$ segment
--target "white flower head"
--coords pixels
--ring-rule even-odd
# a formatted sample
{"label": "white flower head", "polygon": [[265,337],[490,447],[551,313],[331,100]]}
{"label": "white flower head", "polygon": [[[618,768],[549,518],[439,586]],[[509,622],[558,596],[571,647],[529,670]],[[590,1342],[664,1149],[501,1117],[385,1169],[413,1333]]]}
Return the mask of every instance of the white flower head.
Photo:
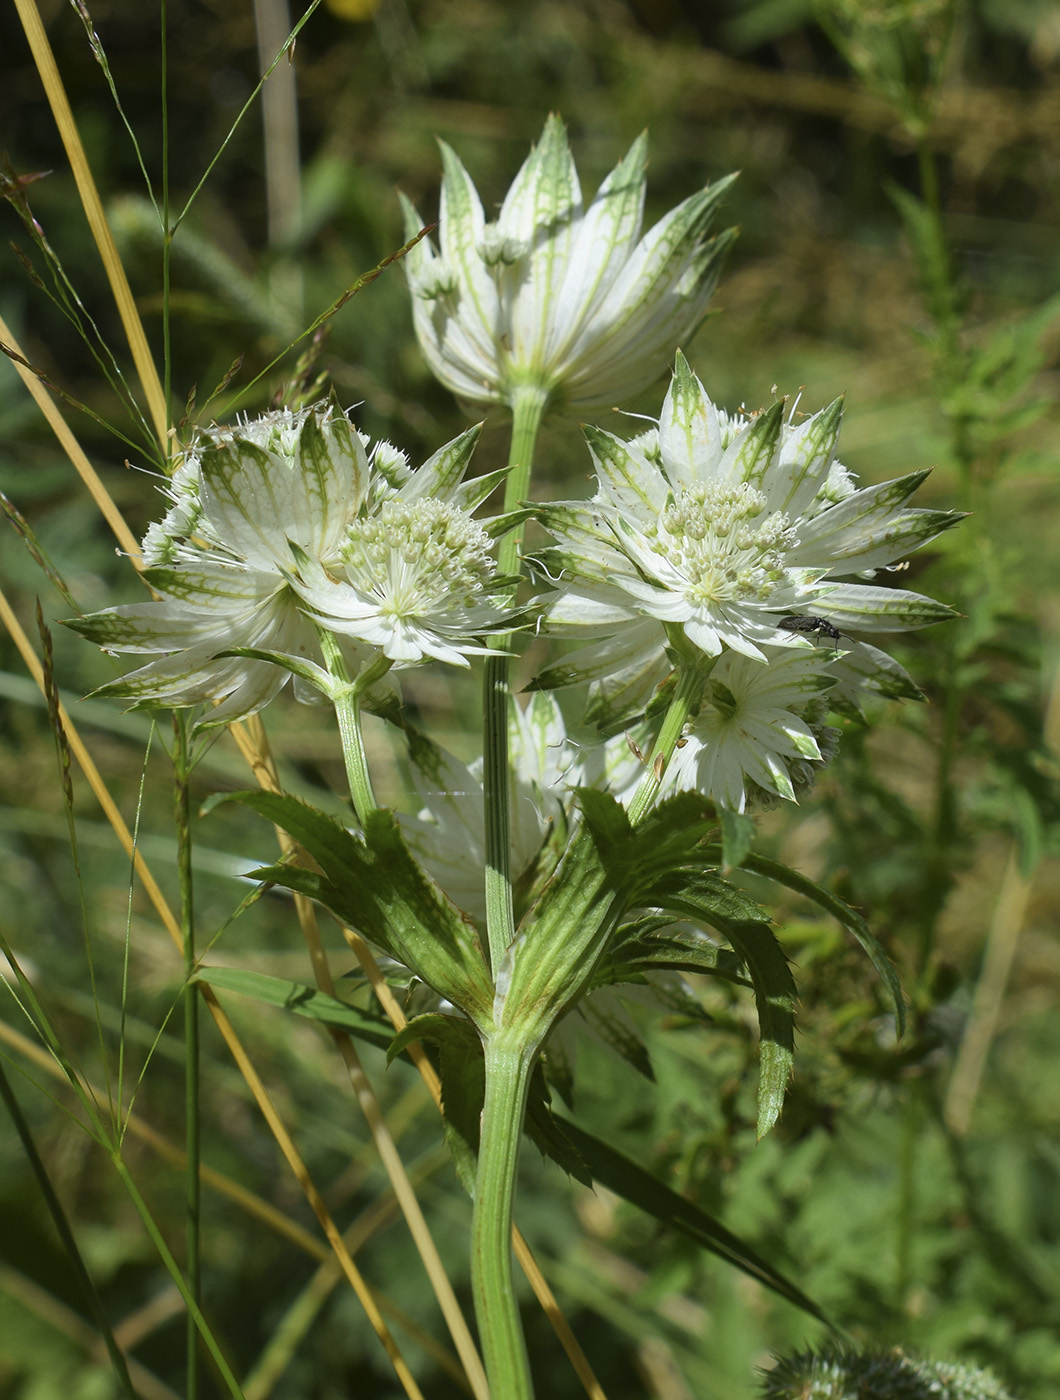
{"label": "white flower head", "polygon": [[[444,170],[439,217],[439,248],[422,239],[405,258],[418,339],[433,374],[466,405],[510,404],[525,385],[546,394],[553,406],[577,414],[623,402],[653,381],[680,342],[687,342],[702,319],[733,231],[708,241],[705,236],[717,205],[734,176],[684,200],[641,238],[647,144],[642,134],[586,208],[562,120],[552,115],[505,198],[495,223],[487,223],[475,185],[454,152],[442,143]],[[417,211],[403,199],[407,235],[412,238],[424,225]]]}
{"label": "white flower head", "polygon": [[673,755],[664,777],[666,787],[698,790],[730,810],[743,811],[749,802],[761,808],[781,798],[793,801],[834,754],[836,731],[823,724],[827,707],[818,698],[835,683],[829,655],[803,651],[771,651],[765,664],[728,651],[713,668],[704,702]]}
{"label": "white flower head", "polygon": [[[351,590],[331,577],[349,567],[351,535],[400,510],[434,524],[434,536],[460,530],[474,538],[472,550],[482,575],[489,573],[482,530],[467,515],[495,486],[495,477],[462,482],[478,431],[473,428],[442,449],[418,472],[412,472],[402,453],[384,443],[371,451],[341,411],[328,401],[297,412],[283,410],[198,434],[168,486],[171,509],[145,536],[146,580],[157,596],[150,602],[113,608],[69,624],[108,651],[147,654],[158,658],[96,693],[129,698],[135,707],[215,705],[200,722],[199,728],[241,719],[265,706],[290,679],[286,666],[255,657],[220,655],[239,648],[266,652],[310,672],[316,668],[317,634],[307,609],[317,609],[295,568],[345,599]],[[462,624],[486,627],[495,623],[497,611],[477,598],[477,580],[457,572],[450,580]],[[338,626],[349,663],[354,670],[388,644],[374,615],[364,627]],[[446,646],[423,644],[415,655],[439,655],[462,662],[461,646],[450,636]],[[315,694],[295,681],[300,699]]]}
{"label": "white flower head", "polygon": [[586,679],[643,697],[667,670],[663,652],[667,628],[675,627],[708,658],[730,650],[764,664],[768,647],[807,648],[817,633],[892,631],[923,626],[953,615],[949,608],[912,592],[840,580],[851,575],[863,578],[928,541],[961,518],[957,513],[910,509],[905,502],[926,475],[925,471],[858,491],[835,456],[841,417],[841,400],[798,423],[783,401],[740,420],[718,411],[680,353],[657,429],[626,443],[596,427],[585,430],[597,469],[597,492],[590,502],[544,506],[540,516],[559,543],[539,559],[541,573],[561,585],[547,611],[549,629],[596,644],[567,661],[568,679]]}
{"label": "white flower head", "polygon": [[295,412],[283,410],[197,434],[167,487],[172,505],[163,520],[149,528],[144,540],[145,579],[157,596],[152,602],[116,607],[69,624],[108,651],[156,655],[156,659],[96,693],[130,699],[135,707],[214,705],[198,727],[218,725],[248,716],[266,705],[289,680],[289,671],[266,660],[218,654],[238,648],[266,651],[301,661],[315,652],[315,631],[304,615],[287,576],[292,564],[291,543],[325,561],[336,556],[346,525],[368,493],[370,470],[363,443],[343,414],[329,401]]}
{"label": "white flower head", "polygon": [[386,454],[385,490],[371,495],[345,527],[332,569],[325,569],[315,557],[299,552],[295,586],[306,610],[321,626],[379,651],[398,667],[412,666],[431,659],[467,667],[467,656],[488,652],[480,639],[484,634],[512,628],[515,613],[508,601],[509,581],[498,576],[487,526],[474,520],[471,512],[497,484],[498,474],[464,483],[463,476],[480,429],[474,427],[435,454],[421,469],[403,476],[392,471],[391,453]]}

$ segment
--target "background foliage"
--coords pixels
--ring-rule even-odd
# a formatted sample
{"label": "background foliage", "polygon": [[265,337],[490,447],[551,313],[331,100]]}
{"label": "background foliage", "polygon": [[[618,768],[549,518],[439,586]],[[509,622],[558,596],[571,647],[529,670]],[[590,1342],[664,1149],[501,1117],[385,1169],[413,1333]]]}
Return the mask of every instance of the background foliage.
{"label": "background foliage", "polygon": [[[401,244],[397,185],[431,218],[440,174],[435,135],[456,146],[488,203],[499,199],[550,109],[563,112],[588,193],[645,124],[651,129],[650,218],[731,168],[743,171],[725,212],[743,230],[710,318],[687,353],[717,402],[752,407],[802,387],[809,410],[849,394],[841,456],[867,482],[934,464],[924,503],[974,513],[912,572],[965,617],[900,643],[929,703],[887,708],[868,731],[847,724],[840,758],[800,809],[766,817],[762,844],[861,907],[899,965],[913,1008],[913,1030],[899,1047],[865,961],[793,896],[776,911],[803,997],[796,1079],[779,1131],[753,1144],[753,1035],[743,1007],[710,990],[715,1027],[649,1026],[656,1084],[584,1041],[578,1107],[583,1122],[694,1198],[792,1276],[857,1340],[951,1354],[992,1366],[1029,1400],[1048,1400],[1060,1384],[1060,1150],[1056,802],[1058,590],[1057,354],[1060,347],[1060,18],[1050,0],[855,2],[560,0],[335,0],[312,17],[297,43],[298,163],[266,169],[257,107],[233,136],[174,244],[173,398],[203,402],[239,357],[242,364],[210,413],[263,408],[293,368],[292,356],[235,404],[235,394],[349,284]],[[123,945],[131,944],[126,1043],[144,1077],[135,1107],[158,1132],[180,1139],[180,1065],[167,1023],[182,972],[77,772],[77,862],[71,850],[48,715],[13,648],[0,640],[0,921],[91,1079],[102,1084],[118,1043]],[[519,1215],[609,1396],[746,1400],[770,1352],[821,1340],[816,1323],[606,1196],[589,1194],[528,1152]],[[391,1396],[394,1383],[350,1296],[290,1242],[208,1192],[206,1308],[254,1396]],[[363,1269],[430,1333],[440,1335],[437,1315],[327,1041],[312,1027],[233,999],[230,1009],[340,1220],[367,1218]],[[66,1093],[5,1034],[7,1065],[111,1315],[146,1366],[179,1391],[182,1361],[179,1303],[101,1155],[74,1123]],[[4,1126],[0,1214],[0,1396],[109,1395],[78,1334],[79,1298],[12,1132]],[[459,412],[422,366],[399,270],[391,269],[328,322],[316,359],[362,427],[421,456],[462,428]],[[138,596],[138,584],[10,368],[0,367],[0,483],[85,612]],[[169,4],[171,180],[180,207],[262,72],[252,7],[208,0]],[[26,43],[11,7],[4,12],[0,118],[9,176],[52,171],[25,189],[34,214],[107,341],[122,339]],[[148,328],[158,344],[161,252],[137,164],[76,11],[55,2],[47,13],[50,36]],[[74,712],[160,880],[175,890],[166,757],[147,720],[89,700]],[[308,1227],[309,1217],[223,1048],[206,1031],[206,1160]],[[435,1112],[408,1067],[367,1060],[454,1277],[461,1278],[469,1208],[441,1151]],[[105,420],[120,420],[114,397],[80,339],[12,251],[4,256],[0,308],[34,364]],[[149,172],[161,166],[156,8],[99,0],[90,13]],[[199,929],[208,941],[247,891],[233,877],[270,856],[268,830],[223,806],[196,823]],[[323,801],[340,768],[331,722],[287,703],[268,712],[286,787]],[[268,896],[219,936],[217,960],[304,979],[287,903]],[[74,411],[70,420],[138,534],[159,508],[149,457]],[[11,531],[0,550],[0,582],[29,631],[37,593],[50,620],[70,611]],[[472,690],[424,678],[411,693],[436,739],[470,755]],[[588,474],[576,425],[552,422],[539,447],[543,493],[565,495]],[[55,628],[56,673],[69,703],[114,673],[106,659]],[[179,1239],[177,1170],[143,1141],[129,1140],[126,1157]],[[541,1316],[527,1311],[542,1393],[578,1393]],[[246,782],[235,746],[221,738],[195,776],[195,797]],[[408,1353],[432,1398],[459,1391],[413,1342]],[[402,771],[380,735],[381,798],[402,801]],[[48,274],[12,207],[3,231]],[[478,469],[501,464],[504,433],[487,429]],[[26,1029],[10,999],[0,1031]],[[657,413],[662,385],[630,407]],[[340,968],[350,964],[336,930],[327,931]]]}

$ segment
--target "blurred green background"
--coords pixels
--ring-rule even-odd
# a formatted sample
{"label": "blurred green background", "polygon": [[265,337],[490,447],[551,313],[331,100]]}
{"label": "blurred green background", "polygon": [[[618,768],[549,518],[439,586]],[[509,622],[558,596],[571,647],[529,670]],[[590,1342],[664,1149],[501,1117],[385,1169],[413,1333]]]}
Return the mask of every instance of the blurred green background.
{"label": "blurred green background", "polygon": [[[753,1143],[754,1043],[748,1007],[706,989],[716,1029],[647,1022],[655,1085],[585,1041],[576,1103],[582,1121],[698,1201],[799,1282],[858,1342],[909,1346],[991,1365],[1027,1400],[1052,1400],[1060,1388],[1060,1061],[1057,804],[1060,475],[1057,458],[1060,255],[1060,9],[1050,0],[727,1],[573,0],[333,0],[314,14],[269,84],[279,122],[266,143],[257,104],[228,143],[173,243],[172,380],[176,419],[241,363],[208,414],[264,409],[294,372],[297,350],[236,401],[236,395],[345,289],[402,243],[397,187],[431,220],[437,209],[439,135],[459,151],[488,207],[498,203],[550,109],[564,116],[588,196],[645,125],[650,133],[649,222],[707,180],[742,171],[722,217],[742,230],[708,320],[686,352],[715,400],[731,409],[802,390],[806,410],[847,394],[841,457],[866,482],[933,465],[923,503],[974,513],[906,576],[961,611],[962,621],[894,642],[928,702],[884,709],[867,732],[847,726],[840,757],[800,808],[765,818],[762,844],[861,907],[899,965],[912,1006],[912,1031],[899,1047],[870,968],[831,927],[789,896],[776,909],[803,996],[796,1080],[779,1130]],[[179,1143],[181,1075],[175,1020],[149,1052],[180,990],[180,966],[77,770],[75,869],[47,711],[5,635],[0,646],[0,922],[90,1078],[102,1084],[117,1044],[124,939],[131,938],[127,1039],[143,1118]],[[601,1192],[591,1196],[527,1150],[518,1216],[609,1396],[749,1400],[770,1352],[822,1339],[815,1322]],[[256,1375],[248,1396],[392,1397],[396,1383],[352,1300],[291,1244],[207,1192],[206,1308],[239,1372]],[[182,1390],[180,1305],[101,1153],[74,1122],[66,1093],[7,1036],[0,1049],[116,1327],[168,1395]],[[81,1301],[12,1130],[3,1124],[0,1188],[0,1398],[80,1400],[117,1393],[78,1335]],[[48,263],[9,202],[4,225],[0,309],[30,360],[93,414],[65,411],[137,534],[158,513],[157,463],[67,316],[47,297]],[[393,267],[328,321],[315,361],[361,426],[422,458],[464,425],[418,355],[401,271]],[[282,38],[282,5],[179,0],[168,6],[170,162],[173,207],[183,207]],[[138,582],[10,366],[0,365],[0,484],[84,612],[140,596]],[[314,1029],[233,999],[230,1009],[340,1221],[372,1209],[386,1186],[330,1047]],[[22,30],[10,5],[1,16],[0,124],[7,180],[48,172],[23,188],[36,221],[132,384],[120,329]],[[49,0],[46,26],[154,348],[161,347],[161,241],[132,146],[76,10]],[[113,663],[54,626],[56,680],[160,881],[176,892],[164,721],[158,726],[82,695],[114,674]],[[309,1227],[309,1214],[217,1036],[205,1030],[206,1159]],[[439,1148],[437,1117],[410,1070],[367,1058],[455,1279],[465,1277],[468,1206]],[[162,162],[158,7],[100,0],[90,17],[156,190]],[[200,937],[208,942],[247,891],[237,874],[272,855],[269,830],[224,807],[196,822]],[[268,712],[288,787],[334,807],[342,770],[331,720],[283,700]],[[217,960],[310,980],[288,904],[270,895],[220,935]],[[384,1211],[363,1253],[364,1272],[437,1338],[443,1331],[402,1224]],[[0,583],[26,630],[70,614],[31,552],[4,526]],[[474,687],[424,676],[409,691],[432,735],[469,756]],[[582,491],[590,464],[575,423],[551,422],[539,447],[541,495]],[[132,1138],[125,1156],[180,1252],[179,1170]],[[527,1323],[542,1395],[581,1393],[543,1318],[528,1302]],[[227,736],[196,773],[196,798],[247,782]],[[461,1392],[413,1341],[408,1355],[431,1399]],[[402,802],[402,765],[378,735],[382,794]],[[502,424],[486,428],[478,469],[500,466],[508,444]],[[663,382],[627,408],[657,414]],[[4,999],[5,1026],[27,1031],[13,998]],[[351,965],[336,930],[327,930],[340,969]],[[281,89],[296,82],[296,126]],[[105,1025],[97,1034],[89,963]]]}

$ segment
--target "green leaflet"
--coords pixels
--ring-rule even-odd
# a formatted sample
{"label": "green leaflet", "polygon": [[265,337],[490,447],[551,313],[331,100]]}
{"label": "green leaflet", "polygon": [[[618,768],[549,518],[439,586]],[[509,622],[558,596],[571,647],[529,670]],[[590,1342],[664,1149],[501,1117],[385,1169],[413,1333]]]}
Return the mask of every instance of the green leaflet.
{"label": "green leaflet", "polygon": [[762,921],[727,921],[692,895],[687,899],[670,898],[671,907],[709,922],[720,931],[746,966],[753,985],[760,1030],[757,1136],[761,1139],[772,1128],[780,1114],[794,1061],[794,1011],[796,988],[787,960],[772,930]]}
{"label": "green leaflet", "polygon": [[753,847],[756,830],[754,818],[746,813],[740,813],[722,806],[718,813],[722,835],[723,867],[727,870],[739,868]]}
{"label": "green leaflet", "polygon": [[567,1174],[591,1189],[593,1185],[593,1177],[580,1153],[574,1145],[565,1130],[567,1125],[555,1116],[551,1107],[551,1096],[540,1059],[534,1069],[530,1084],[524,1130],[543,1156],[548,1156]]}
{"label": "green leaflet", "polygon": [[746,967],[754,989],[761,1036],[759,1087],[758,1134],[761,1138],[773,1126],[781,1110],[794,1059],[794,1009],[796,989],[788,963],[761,910],[750,897],[706,870],[675,870],[662,875],[647,890],[640,891],[641,902],[666,909],[676,915],[701,921],[718,930]]}
{"label": "green leaflet", "polygon": [[665,914],[641,919],[619,931],[629,933],[610,953],[595,974],[590,985],[590,989],[642,979],[645,972],[664,971],[708,975],[745,987],[754,985],[747,979],[745,967],[736,953],[692,935],[664,932],[673,926],[673,918]]}
{"label": "green leaflet", "polygon": [[[519,985],[520,995],[538,1000],[550,994],[554,1002],[572,1000],[590,981],[586,962],[594,963],[612,938],[607,923],[631,907],[657,908],[704,922],[719,930],[748,970],[754,989],[761,1033],[758,1132],[763,1137],[779,1116],[793,1061],[795,987],[788,964],[757,903],[703,866],[710,860],[699,841],[708,824],[702,798],[685,793],[659,807],[634,830],[618,802],[590,789],[579,792],[585,825],[542,900],[535,925],[528,932],[523,960],[516,959],[511,988],[515,992],[520,969],[530,967]],[[554,976],[560,961],[568,966],[562,983]],[[601,958],[601,976],[608,958]]]}
{"label": "green leaflet", "polygon": [[701,919],[724,934],[730,921],[767,922],[767,915],[751,897],[708,869],[679,868],[667,871],[655,878],[650,885],[637,888],[638,903],[677,911],[683,915],[682,905],[696,904],[696,913],[692,917]]}

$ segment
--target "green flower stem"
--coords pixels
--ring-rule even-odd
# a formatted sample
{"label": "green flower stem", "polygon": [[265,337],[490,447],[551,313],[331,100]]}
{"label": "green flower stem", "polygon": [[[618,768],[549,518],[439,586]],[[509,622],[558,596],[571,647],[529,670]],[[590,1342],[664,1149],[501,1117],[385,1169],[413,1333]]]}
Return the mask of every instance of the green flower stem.
{"label": "green flower stem", "polygon": [[[188,749],[188,712],[174,709],[174,813],[176,825],[176,873],[181,884],[181,935],[183,951],[183,1136],[185,1143],[185,1176],[182,1183],[185,1194],[186,1275],[190,1294],[197,1304],[202,1296],[202,1257],[200,1253],[200,1212],[202,1208],[202,1186],[199,1174],[200,1142],[199,1086],[199,989],[192,980],[195,969],[195,907],[192,878],[192,819],[188,783],[192,769]],[[185,1341],[186,1363],[185,1400],[195,1400],[199,1391],[199,1330],[189,1312]]]}
{"label": "green flower stem", "polygon": [[37,1150],[30,1127],[6,1076],[0,1065],[0,1096],[8,1109],[19,1137],[66,1253],[67,1259],[105,1344],[122,1391],[132,1400],[136,1400],[136,1391],[131,1380],[125,1356],[117,1344],[97,1289],[88,1272],[65,1211],[53,1187],[45,1166]]}
{"label": "green flower stem", "polygon": [[[513,510],[529,498],[531,477],[536,441],[548,402],[548,391],[534,384],[527,384],[514,393],[512,404],[513,419],[510,458],[511,466],[505,485],[503,508],[505,513]],[[521,527],[511,531],[501,540],[498,553],[498,570],[501,575],[514,574],[518,570],[522,531]]]}
{"label": "green flower stem", "polygon": [[485,1089],[472,1226],[471,1278],[481,1346],[491,1394],[498,1400],[532,1400],[534,1391],[513,1282],[511,1244],[513,1195],[529,1085],[537,1049],[525,1043],[525,1032],[515,1036],[501,1030],[488,1039],[485,1046]]}
{"label": "green flower stem", "polygon": [[677,670],[676,688],[647,764],[648,769],[630,804],[629,821],[634,826],[645,816],[657,796],[664,773],[685,725],[698,708],[708,678],[716,658],[707,658],[700,653],[696,659],[682,654]]}
{"label": "green flower stem", "polygon": [[[491,966],[495,972],[515,935],[510,863],[510,835],[508,731],[511,658],[507,653],[511,636],[498,634],[489,641],[494,653],[487,657],[484,672],[483,713],[484,807],[486,864],[485,881],[488,945]],[[529,384],[515,392],[512,403],[513,421],[510,459],[512,464],[506,482],[503,508],[506,513],[528,498],[535,443],[547,403],[547,390]],[[498,548],[498,570],[503,575],[515,574],[519,570],[522,527],[505,534]]]}
{"label": "green flower stem", "polygon": [[364,743],[360,712],[362,695],[390,669],[392,662],[381,656],[360,674],[355,681],[351,680],[340,648],[333,634],[318,626],[318,636],[327,668],[334,684],[329,695],[337,716],[344,761],[351,798],[357,818],[363,825],[368,813],[376,809],[377,805],[371,782]]}
{"label": "green flower stem", "polygon": [[118,1152],[111,1153],[112,1162],[166,1269],[178,1290],[216,1366],[219,1375],[233,1400],[245,1400],[242,1389],[187,1284],[144,1200]]}
{"label": "green flower stem", "polygon": [[[199,989],[192,979],[196,969],[189,783],[192,765],[189,754],[187,711],[173,711],[174,745],[175,820],[178,848],[178,872],[181,908],[181,929],[185,983],[183,993],[184,1031],[186,1259],[186,1278],[191,1297],[198,1303],[201,1298],[201,1250],[200,1111],[199,1098],[200,1066],[199,1021]],[[186,1400],[196,1400],[199,1392],[198,1330],[190,1312],[186,1319]]]}

